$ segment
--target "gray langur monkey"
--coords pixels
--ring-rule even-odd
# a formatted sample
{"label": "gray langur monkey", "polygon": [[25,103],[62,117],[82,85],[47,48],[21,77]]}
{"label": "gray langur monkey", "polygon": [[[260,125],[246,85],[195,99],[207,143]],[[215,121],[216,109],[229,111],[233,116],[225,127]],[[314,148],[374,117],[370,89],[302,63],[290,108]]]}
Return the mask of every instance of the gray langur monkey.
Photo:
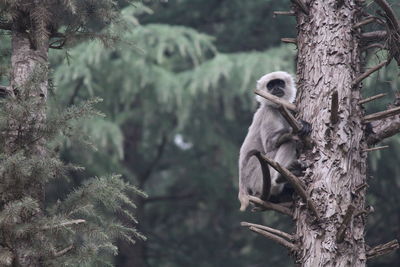
{"label": "gray langur monkey", "polygon": [[[260,153],[277,162],[283,167],[290,168],[294,165],[297,158],[296,143],[291,139],[281,140],[293,131],[285,119],[278,110],[278,105],[270,101],[259,96],[255,96],[260,105],[253,117],[253,121],[249,128],[248,133],[240,149],[239,162],[239,192],[238,197],[241,204],[240,210],[244,211],[249,204],[249,195],[255,196],[264,200],[268,200],[278,196],[284,189],[285,185],[285,181],[275,169],[265,165],[260,156]],[[296,96],[296,90],[295,83],[291,75],[286,72],[279,71],[266,74],[257,81],[257,89],[266,91],[271,94],[293,103]],[[311,129],[308,123],[302,121],[303,125],[299,135],[308,134]]]}

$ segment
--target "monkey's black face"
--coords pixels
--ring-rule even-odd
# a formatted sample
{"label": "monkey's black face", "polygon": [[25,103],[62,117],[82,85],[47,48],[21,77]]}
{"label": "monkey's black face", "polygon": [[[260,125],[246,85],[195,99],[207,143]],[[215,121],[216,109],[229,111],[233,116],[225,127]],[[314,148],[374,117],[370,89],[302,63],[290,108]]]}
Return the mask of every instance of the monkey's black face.
{"label": "monkey's black face", "polygon": [[285,83],[283,80],[279,79],[275,79],[268,82],[266,86],[269,92],[274,95],[278,97],[281,97],[285,95],[284,88],[285,90]]}

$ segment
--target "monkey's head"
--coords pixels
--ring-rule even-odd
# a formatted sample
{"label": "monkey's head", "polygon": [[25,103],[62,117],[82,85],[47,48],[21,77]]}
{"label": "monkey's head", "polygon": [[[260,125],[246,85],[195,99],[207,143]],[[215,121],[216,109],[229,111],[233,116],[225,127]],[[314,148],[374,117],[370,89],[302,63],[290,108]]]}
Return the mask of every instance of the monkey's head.
{"label": "monkey's head", "polygon": [[[266,91],[271,94],[286,100],[292,103],[295,99],[296,94],[296,90],[295,83],[293,77],[289,73],[281,71],[276,71],[278,72],[273,72],[265,75],[260,78],[257,82],[257,89]],[[256,96],[257,102],[264,103],[269,105],[273,105],[273,103],[264,98],[260,97],[261,96]]]}

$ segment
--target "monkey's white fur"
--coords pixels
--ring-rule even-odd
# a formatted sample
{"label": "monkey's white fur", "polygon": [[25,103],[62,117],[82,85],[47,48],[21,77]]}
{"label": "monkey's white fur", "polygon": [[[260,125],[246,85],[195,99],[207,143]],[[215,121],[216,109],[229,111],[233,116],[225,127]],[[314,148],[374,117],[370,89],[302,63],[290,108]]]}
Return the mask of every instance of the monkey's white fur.
{"label": "monkey's white fur", "polygon": [[[254,151],[258,151],[287,168],[296,158],[296,150],[294,142],[287,142],[277,147],[276,146],[278,140],[283,134],[291,132],[291,128],[277,109],[277,105],[266,99],[256,95],[257,100],[261,105],[254,114],[252,123],[249,128],[248,133],[244,141],[240,150],[239,161],[239,192],[238,197],[241,203],[240,211],[244,211],[249,204],[249,194],[253,195],[261,198],[263,190],[263,177],[260,163],[254,155]],[[266,85],[272,80],[280,79],[285,82],[284,94],[281,98],[293,103],[296,95],[296,87],[292,76],[286,72],[279,71],[266,74],[257,81],[257,89],[267,91]],[[269,195],[278,195],[283,191],[284,183],[277,183],[279,173],[270,167],[271,186]]]}

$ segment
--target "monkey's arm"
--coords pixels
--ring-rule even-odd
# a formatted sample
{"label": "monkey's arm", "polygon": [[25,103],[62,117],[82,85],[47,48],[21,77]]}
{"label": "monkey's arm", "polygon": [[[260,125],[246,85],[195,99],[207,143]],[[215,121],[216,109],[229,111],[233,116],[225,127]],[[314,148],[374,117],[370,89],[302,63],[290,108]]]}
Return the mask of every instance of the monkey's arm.
{"label": "monkey's arm", "polygon": [[312,129],[311,124],[303,120],[300,120],[302,124],[302,128],[295,134],[294,134],[291,132],[287,132],[280,135],[275,144],[275,147],[278,148],[283,144],[294,140],[298,140],[298,137],[302,137],[307,136],[311,133]]}

